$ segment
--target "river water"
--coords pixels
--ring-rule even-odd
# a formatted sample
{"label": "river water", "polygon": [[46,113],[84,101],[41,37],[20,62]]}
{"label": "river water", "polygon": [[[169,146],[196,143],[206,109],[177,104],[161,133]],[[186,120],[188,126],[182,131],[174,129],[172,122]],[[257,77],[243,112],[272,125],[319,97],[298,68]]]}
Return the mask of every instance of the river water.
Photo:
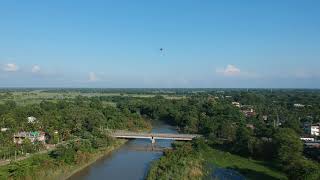
{"label": "river water", "polygon": [[[171,147],[172,140],[156,140],[156,144],[152,146],[151,140],[145,139],[137,139],[135,140],[131,140],[117,150],[97,161],[88,167],[77,173],[68,179],[71,180],[99,180],[103,179],[114,180],[140,180],[145,178],[147,174],[151,164],[153,160],[159,159],[162,155],[162,151],[156,151],[162,148],[167,148]],[[161,133],[177,133],[174,127],[158,122],[153,125],[152,132]]]}

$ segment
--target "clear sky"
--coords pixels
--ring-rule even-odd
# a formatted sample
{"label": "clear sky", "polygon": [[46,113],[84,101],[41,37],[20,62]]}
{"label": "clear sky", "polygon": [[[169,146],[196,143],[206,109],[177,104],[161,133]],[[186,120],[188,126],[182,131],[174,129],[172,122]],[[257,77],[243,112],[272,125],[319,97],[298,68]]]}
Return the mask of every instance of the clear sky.
{"label": "clear sky", "polygon": [[136,87],[165,88],[186,87],[195,88],[200,87],[217,88],[221,87],[282,88],[320,88],[320,0],[219,0],[139,0],[89,1],[75,0],[33,1],[0,0],[0,87]]}

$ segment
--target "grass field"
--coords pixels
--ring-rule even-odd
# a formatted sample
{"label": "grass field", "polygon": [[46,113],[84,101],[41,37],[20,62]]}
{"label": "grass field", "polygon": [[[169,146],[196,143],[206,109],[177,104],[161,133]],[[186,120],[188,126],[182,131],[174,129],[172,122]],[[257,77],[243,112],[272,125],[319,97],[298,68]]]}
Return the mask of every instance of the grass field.
{"label": "grass field", "polygon": [[230,154],[230,153],[210,148],[204,153],[202,153],[203,157],[206,161],[215,165],[219,167],[231,169],[237,171],[246,177],[246,178],[254,180],[258,179],[259,180],[272,180],[279,179],[284,180],[288,178],[282,173],[278,171],[267,163],[262,161],[258,161],[246,158],[236,155]]}
{"label": "grass field", "polygon": [[[2,103],[6,101],[7,100],[12,100],[16,102],[17,104],[21,105],[25,105],[39,103],[43,100],[54,101],[61,99],[72,99],[78,96],[92,97],[99,96],[104,96],[115,97],[120,96],[127,97],[148,98],[150,98],[156,96],[156,94],[136,94],[114,93],[102,93],[94,92],[90,93],[72,92],[62,92],[64,93],[56,92],[44,92],[40,90],[36,90],[32,91],[28,91],[24,92],[19,91],[15,92],[10,92],[10,95],[9,95],[5,93],[0,93],[0,103]],[[178,99],[185,98],[185,96],[163,95],[164,98],[171,99]],[[112,103],[110,102],[105,102],[108,103]]]}

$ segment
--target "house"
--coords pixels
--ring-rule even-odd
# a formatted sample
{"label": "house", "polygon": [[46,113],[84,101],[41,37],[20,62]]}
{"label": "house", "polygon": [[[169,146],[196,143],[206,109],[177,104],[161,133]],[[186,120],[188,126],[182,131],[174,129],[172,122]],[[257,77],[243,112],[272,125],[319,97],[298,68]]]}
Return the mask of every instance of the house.
{"label": "house", "polygon": [[1,128],[1,132],[5,132],[10,129],[8,128]]}
{"label": "house", "polygon": [[295,104],[294,103],[294,107],[301,108],[306,106],[302,104],[297,104],[299,103]]}
{"label": "house", "polygon": [[305,123],[304,125],[304,129],[305,133],[310,135],[313,136],[320,136],[320,123],[313,124],[309,123]]}
{"label": "house", "polygon": [[262,118],[265,122],[266,121],[268,120],[268,116],[267,115],[263,115]]}
{"label": "house", "polygon": [[300,140],[307,142],[311,142],[315,141],[315,139],[311,137],[301,137]]}
{"label": "house", "polygon": [[244,108],[240,111],[247,117],[252,117],[256,115],[256,113],[254,109],[252,108]]}
{"label": "house", "polygon": [[316,124],[312,124],[310,128],[310,134],[314,136],[319,136],[320,134],[320,123]]}
{"label": "house", "polygon": [[240,108],[240,103],[238,102],[232,102],[232,106],[233,105]]}
{"label": "house", "polygon": [[251,129],[254,130],[255,128],[256,127],[252,124],[246,124],[246,127]]}
{"label": "house", "polygon": [[27,117],[28,123],[32,123],[36,122],[37,119],[35,117],[31,116],[29,117]]}
{"label": "house", "polygon": [[33,144],[36,140],[37,141],[41,142],[45,144],[46,136],[47,135],[43,132],[37,131],[33,132],[19,132],[15,134],[14,133],[13,139],[14,143],[18,144],[22,144],[25,139],[29,139]]}

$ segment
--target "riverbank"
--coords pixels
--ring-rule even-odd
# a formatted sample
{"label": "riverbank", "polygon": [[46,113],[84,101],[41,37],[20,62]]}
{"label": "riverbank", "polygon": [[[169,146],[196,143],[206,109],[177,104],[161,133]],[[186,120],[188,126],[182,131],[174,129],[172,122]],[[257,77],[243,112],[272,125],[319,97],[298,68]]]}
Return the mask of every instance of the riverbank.
{"label": "riverbank", "polygon": [[114,151],[115,150],[119,148],[124,144],[128,141],[127,140],[121,139],[122,140],[117,140],[116,144],[103,150],[99,153],[94,154],[94,156],[86,163],[82,165],[77,166],[79,167],[73,167],[76,168],[71,171],[73,172],[61,174],[62,175],[58,176],[62,178],[53,178],[56,179],[61,179],[66,180],[70,178],[70,177],[86,168],[100,159],[108,155]]}
{"label": "riverbank", "polygon": [[[77,173],[72,176],[69,180],[75,180],[82,179],[80,180],[101,179],[106,179],[128,180],[126,179],[134,180],[138,180],[145,179],[148,172],[153,161],[159,159],[163,154],[162,152],[152,149],[152,147],[157,148],[170,148],[172,141],[170,140],[160,140],[156,141],[156,144],[151,144],[150,140],[146,139],[134,139],[129,141],[120,148],[111,154],[111,155],[101,159],[95,163]],[[175,128],[160,121],[153,121],[152,123],[153,127],[151,132],[156,133],[177,133]]]}
{"label": "riverbank", "polygon": [[[158,160],[154,162],[147,177],[148,180],[182,179],[191,179],[216,178],[216,176],[221,175],[225,177],[232,173],[232,175],[239,174],[239,179],[244,176],[246,179],[273,180],[285,180],[288,178],[283,173],[278,171],[267,163],[262,161],[258,161],[221,151],[207,146],[199,148],[195,148],[191,143],[185,143],[175,147],[175,149],[167,152]],[[219,170],[219,173],[215,173],[215,170]]]}
{"label": "riverbank", "polygon": [[7,165],[0,167],[0,179],[31,179],[35,180],[40,179],[54,180],[59,179],[67,179],[76,173],[80,171],[98,160],[103,157],[109,154],[113,151],[117,149],[127,142],[125,140],[116,140],[111,145],[97,149],[91,152],[81,152],[76,155],[76,159],[75,163],[67,163],[60,160],[58,161],[54,159],[48,154],[38,154],[31,157],[27,159],[11,163]]}

